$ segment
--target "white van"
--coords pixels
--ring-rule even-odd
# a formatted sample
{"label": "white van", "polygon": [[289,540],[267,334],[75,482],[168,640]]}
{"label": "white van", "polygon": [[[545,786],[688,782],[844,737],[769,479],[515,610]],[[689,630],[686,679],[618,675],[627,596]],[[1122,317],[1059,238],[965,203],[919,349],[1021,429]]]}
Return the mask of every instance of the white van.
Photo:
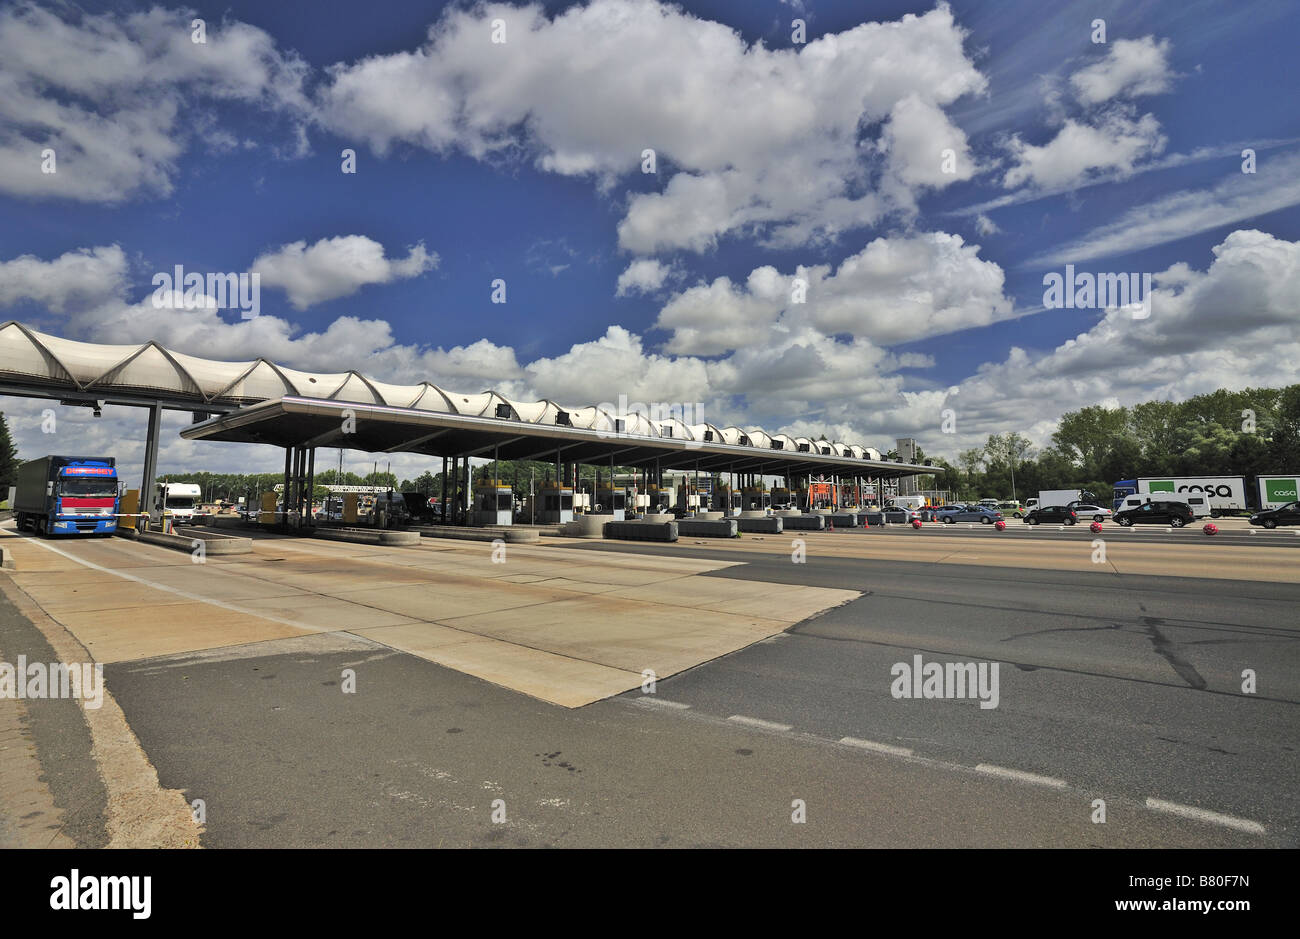
{"label": "white van", "polygon": [[1187,503],[1195,518],[1205,518],[1211,515],[1212,510],[1207,495],[1196,493],[1184,493],[1158,492],[1153,494],[1146,494],[1132,495],[1125,497],[1122,504],[1117,511],[1126,510],[1138,507],[1147,502],[1155,501],[1178,502]]}

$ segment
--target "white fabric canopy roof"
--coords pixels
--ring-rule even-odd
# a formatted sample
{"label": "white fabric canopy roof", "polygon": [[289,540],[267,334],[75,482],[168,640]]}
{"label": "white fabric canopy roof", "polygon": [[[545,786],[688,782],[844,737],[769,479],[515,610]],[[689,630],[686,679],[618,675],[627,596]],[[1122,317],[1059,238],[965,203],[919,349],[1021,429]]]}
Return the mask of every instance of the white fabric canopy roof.
{"label": "white fabric canopy roof", "polygon": [[[507,409],[507,419],[535,424],[555,425],[563,411],[570,427],[645,436],[735,444],[744,442],[766,451],[777,441],[785,451],[835,454],[879,461],[879,451],[849,444],[770,434],[762,429],[719,428],[707,423],[689,425],[677,418],[655,421],[644,415],[616,415],[596,406],[570,407],[545,399],[533,402],[515,402],[492,390],[471,394],[446,390],[428,381],[413,385],[390,384],[369,378],[354,370],[340,373],[312,373],[279,366],[263,358],[242,363],[206,359],[171,351],[152,341],[138,346],[86,343],[40,333],[12,320],[0,326],[0,377],[90,393],[159,395],[201,411],[204,404],[247,405],[288,396],[296,396],[490,418]],[[624,427],[615,427],[616,418],[624,420]]]}

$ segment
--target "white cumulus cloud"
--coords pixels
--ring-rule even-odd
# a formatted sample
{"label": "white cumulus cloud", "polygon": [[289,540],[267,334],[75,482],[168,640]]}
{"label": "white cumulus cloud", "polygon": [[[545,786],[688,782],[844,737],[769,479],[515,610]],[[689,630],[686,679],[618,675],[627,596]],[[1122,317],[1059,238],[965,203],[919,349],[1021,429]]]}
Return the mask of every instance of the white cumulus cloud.
{"label": "white cumulus cloud", "polygon": [[388,259],[381,244],[365,236],[351,235],[322,239],[309,246],[305,241],[293,242],[256,258],[250,269],[260,274],[262,286],[284,287],[294,308],[301,310],[320,302],[353,294],[365,285],[390,282],[415,277],[437,266],[439,262],[438,254],[427,251],[423,244],[412,246],[405,258]]}

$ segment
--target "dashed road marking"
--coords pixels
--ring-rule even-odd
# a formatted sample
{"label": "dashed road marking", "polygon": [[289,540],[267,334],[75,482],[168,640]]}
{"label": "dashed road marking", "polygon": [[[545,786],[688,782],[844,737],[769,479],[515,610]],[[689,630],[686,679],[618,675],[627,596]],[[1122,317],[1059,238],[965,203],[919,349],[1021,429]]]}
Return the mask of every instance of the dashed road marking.
{"label": "dashed road marking", "polygon": [[[918,761],[925,765],[949,771],[966,772],[974,771],[981,774],[1020,783],[1060,790],[1070,790],[1070,784],[1063,779],[991,764],[981,763],[972,768],[968,765],[917,755],[912,749],[851,737],[842,737],[837,741],[840,745]],[[1267,830],[1259,823],[1248,819],[1147,797],[1145,804],[1147,808],[1256,835],[1267,835]],[[739,715],[731,715],[726,722],[777,732],[789,732],[794,728],[790,725]],[[633,703],[655,703],[675,709],[686,710],[689,706],[648,696],[632,699]],[[717,723],[721,719],[693,711],[694,718]],[[803,735],[803,738],[823,743],[836,742],[830,739]]]}
{"label": "dashed road marking", "polygon": [[1146,798],[1146,808],[1221,826],[1253,834],[1262,835],[1266,833],[1264,826],[1255,821],[1159,799]]}
{"label": "dashed road marking", "polygon": [[792,725],[783,724],[740,715],[732,715],[727,719],[734,723],[766,729],[784,732],[792,730]]}
{"label": "dashed road marking", "polygon": [[913,756],[912,749],[851,737],[842,737],[839,742],[845,745],[900,756]]}
{"label": "dashed road marking", "polygon": [[637,703],[650,704],[677,709],[689,709],[691,705],[659,698],[654,695],[646,695],[640,698],[634,699]]}
{"label": "dashed road marking", "polygon": [[977,772],[1057,789],[1063,789],[1067,787],[1066,781],[1058,778],[1046,776],[991,764],[980,764],[975,767]]}

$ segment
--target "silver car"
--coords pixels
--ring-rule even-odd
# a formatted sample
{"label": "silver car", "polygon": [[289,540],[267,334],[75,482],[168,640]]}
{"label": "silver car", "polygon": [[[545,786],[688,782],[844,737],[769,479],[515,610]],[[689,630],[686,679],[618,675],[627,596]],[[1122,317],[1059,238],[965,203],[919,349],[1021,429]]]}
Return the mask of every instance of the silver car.
{"label": "silver car", "polygon": [[991,509],[985,506],[966,506],[955,505],[951,506],[945,506],[936,511],[935,517],[945,524],[954,524],[958,522],[979,522],[983,524],[991,524],[1003,518],[1002,513],[995,509]]}
{"label": "silver car", "polygon": [[1111,520],[1114,514],[1112,509],[1092,504],[1085,504],[1077,503],[1070,506],[1075,512],[1077,516],[1080,520],[1090,520],[1098,522],[1102,522]]}

